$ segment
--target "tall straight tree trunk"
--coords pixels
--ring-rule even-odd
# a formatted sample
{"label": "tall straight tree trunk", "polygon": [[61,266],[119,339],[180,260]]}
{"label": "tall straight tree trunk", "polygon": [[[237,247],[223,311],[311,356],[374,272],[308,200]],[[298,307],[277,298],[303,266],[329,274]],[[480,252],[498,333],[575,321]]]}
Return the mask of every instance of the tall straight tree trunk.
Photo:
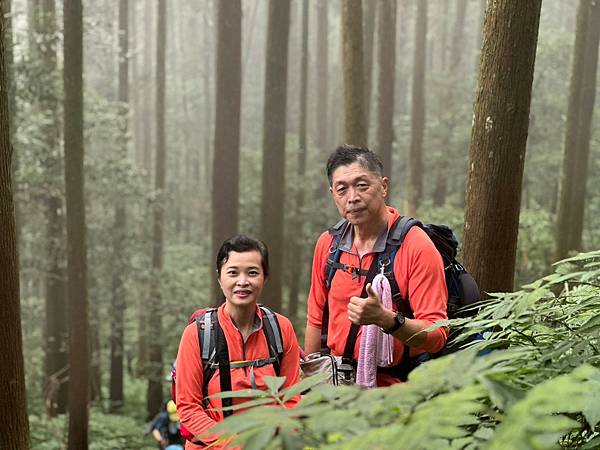
{"label": "tall straight tree trunk", "polygon": [[[147,188],[151,190],[153,169],[152,158],[153,141],[152,136],[152,114],[155,110],[154,97],[154,78],[152,72],[153,59],[152,54],[155,36],[153,32],[154,12],[154,2],[144,1],[143,54],[141,79],[143,98],[141,109],[141,118],[143,134],[142,143],[142,153],[144,174]],[[149,339],[147,325],[149,318],[148,306],[145,299],[147,295],[152,295],[147,291],[141,295],[137,306],[138,314],[138,354],[137,375],[144,378],[147,372]],[[145,213],[149,222],[152,212],[150,207]],[[144,238],[149,239],[147,227],[143,227]]]}
{"label": "tall straight tree trunk", "polygon": [[[12,0],[2,0],[0,11],[4,18],[4,33],[6,72],[8,91],[9,129],[10,137],[11,145],[14,141],[15,127],[17,113],[16,102],[16,86],[14,80],[14,62],[12,16]],[[18,171],[19,160],[17,155],[13,148],[12,157],[12,177],[14,201],[16,227],[17,247],[20,240],[22,222],[20,209],[18,199],[18,186],[16,180],[16,175]]]}
{"label": "tall straight tree trunk", "polygon": [[[121,199],[117,199],[113,231],[113,247],[114,255],[113,262],[111,310],[112,319],[111,323],[110,380],[110,412],[117,412],[121,410],[124,398],[123,387],[124,326],[125,305],[124,276],[127,264],[125,252],[126,232],[126,215],[125,204]],[[117,150],[117,161],[123,165],[127,159],[127,148],[128,140],[127,136],[129,112],[128,69],[128,59],[129,23],[128,18],[129,0],[119,0],[119,25],[118,29],[119,55],[118,95],[120,118],[120,146]]]}
{"label": "tall straight tree trunk", "polygon": [[37,1],[32,12],[36,46],[32,56],[42,59],[43,87],[39,92],[38,103],[45,120],[42,128],[46,150],[43,163],[46,169],[48,183],[45,200],[46,214],[47,259],[45,299],[45,328],[44,395],[47,415],[52,416],[66,412],[67,404],[67,381],[68,358],[66,347],[67,339],[65,293],[64,281],[65,275],[61,264],[64,259],[64,225],[61,212],[63,205],[60,193],[62,181],[62,161],[58,155],[59,123],[56,114],[58,107],[58,93],[54,82],[57,68],[57,57],[56,52],[57,38],[56,14],[54,0]]}
{"label": "tall straight tree trunk", "polygon": [[300,106],[299,129],[299,143],[297,168],[298,186],[294,218],[294,231],[286,234],[293,236],[290,240],[292,244],[290,252],[292,257],[290,268],[290,295],[288,309],[288,317],[293,323],[297,322],[300,285],[302,270],[302,264],[304,260],[304,215],[305,191],[301,180],[305,179],[307,156],[307,110],[308,60],[309,8],[308,2],[301,2],[302,10],[301,55],[301,82],[299,102]]}
{"label": "tall straight tree trunk", "polygon": [[64,4],[64,118],[64,137],[67,235],[67,269],[68,281],[67,286],[69,335],[69,380],[68,399],[69,421],[68,450],[84,450],[88,448],[88,400],[89,366],[88,341],[87,268],[86,230],[84,192],[83,92],[83,25],[81,0],[72,0]]}
{"label": "tall straight tree trunk", "polygon": [[374,67],[373,61],[374,59],[375,24],[379,1],[366,0],[362,2],[363,12],[363,33],[364,69],[365,73],[364,88],[364,102],[366,135],[368,142],[370,119],[371,103],[372,83]]}
{"label": "tall straight tree trunk", "polygon": [[574,54],[572,70],[564,148],[559,205],[556,228],[556,260],[565,258],[571,250],[582,250],[582,234],[590,143],[591,127],[595,98],[600,22],[600,4],[593,0],[581,0],[578,7]]}
{"label": "tall straight tree trunk", "polygon": [[10,139],[10,128],[7,74],[8,69],[4,46],[5,18],[0,16],[0,230],[0,262],[0,313],[4,323],[0,330],[0,402],[0,412],[3,417],[0,426],[0,449],[26,450],[30,448],[28,419],[26,402],[24,365],[22,347],[19,283],[19,271],[15,217],[12,187],[12,149]]}
{"label": "tall straight tree trunk", "polygon": [[506,292],[513,289],[523,170],[528,129],[530,104],[541,4],[541,0],[498,0],[489,4],[486,14],[477,98],[474,107],[474,117],[470,149],[470,168],[467,186],[463,252],[465,265],[474,276],[483,292]]}
{"label": "tall straight tree trunk", "polygon": [[271,271],[269,283],[266,287],[263,296],[263,302],[277,311],[281,311],[282,300],[283,228],[285,180],[285,150],[288,48],[290,17],[290,0],[270,0],[267,38],[266,59],[264,117],[263,133],[262,184],[261,229],[260,236],[268,244]]}
{"label": "tall straight tree trunk", "polygon": [[363,56],[362,11],[361,0],[342,0],[342,32],[343,50],[342,54],[343,62],[344,108],[344,140],[348,145],[367,146],[367,135],[365,115],[364,75]]}
{"label": "tall straight tree trunk", "polygon": [[[209,267],[214,267],[214,258],[223,241],[237,233],[239,216],[239,162],[241,83],[241,0],[219,0],[217,8],[217,41],[215,126],[212,179],[212,249],[209,260]],[[220,290],[216,282],[216,277],[212,277],[212,299],[216,304],[220,304]]]}
{"label": "tall straight tree trunk", "polygon": [[162,340],[162,310],[160,288],[160,279],[163,267],[164,221],[166,174],[165,105],[166,40],[167,24],[166,0],[158,0],[157,8],[156,51],[156,150],[155,173],[155,189],[158,194],[158,199],[155,204],[153,212],[153,241],[152,264],[153,280],[151,286],[148,325],[149,323],[148,362],[147,417],[149,421],[162,408],[163,400],[162,381],[163,377]]}
{"label": "tall straight tree trunk", "polygon": [[379,46],[378,50],[379,68],[378,93],[378,153],[381,157],[384,168],[384,174],[389,177],[393,173],[392,166],[392,146],[394,138],[394,129],[393,124],[394,118],[395,74],[396,70],[395,63],[396,19],[396,0],[381,0],[379,8],[378,37]]}
{"label": "tall straight tree trunk", "polygon": [[317,137],[316,142],[321,152],[325,153],[328,145],[328,127],[330,127],[328,109],[329,94],[328,83],[329,73],[328,75],[329,63],[328,53],[329,41],[328,36],[329,32],[328,19],[328,0],[318,0],[317,5],[317,62],[316,66],[317,72],[317,101],[315,118],[316,122]]}
{"label": "tall straight tree trunk", "polygon": [[456,124],[455,116],[456,100],[456,85],[461,75],[460,70],[462,57],[464,46],[464,33],[467,3],[467,0],[458,0],[456,3],[456,13],[452,38],[452,44],[445,77],[447,84],[444,88],[441,97],[440,107],[441,115],[441,120],[445,127],[441,145],[441,154],[438,160],[436,182],[433,198],[433,205],[439,207],[445,205],[448,187],[448,168],[453,155],[450,151],[451,138],[453,134]]}
{"label": "tall straight tree trunk", "polygon": [[410,215],[415,215],[421,202],[423,186],[423,141],[425,122],[425,81],[427,18],[427,0],[420,0],[417,4],[417,15],[415,29],[415,41],[412,98],[411,131],[411,140],[409,154],[408,179],[405,214]]}
{"label": "tall straight tree trunk", "polygon": [[153,61],[152,54],[153,48],[152,44],[155,40],[155,35],[153,32],[154,15],[153,2],[148,1],[144,3],[145,8],[144,13],[144,40],[143,61],[144,81],[143,122],[144,137],[143,142],[143,164],[146,174],[147,185],[151,187],[152,173],[153,168],[152,161],[152,134],[150,130],[152,130],[152,109],[155,105],[153,91],[153,86],[154,82],[152,74],[152,67]]}

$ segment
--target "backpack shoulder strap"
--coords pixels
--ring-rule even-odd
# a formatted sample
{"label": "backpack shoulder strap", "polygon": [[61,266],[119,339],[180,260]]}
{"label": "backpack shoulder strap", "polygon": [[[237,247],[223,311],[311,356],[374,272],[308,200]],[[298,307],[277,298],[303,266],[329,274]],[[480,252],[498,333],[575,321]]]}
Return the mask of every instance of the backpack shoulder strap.
{"label": "backpack shoulder strap", "polygon": [[334,275],[338,269],[344,267],[339,263],[340,253],[339,244],[346,229],[349,223],[346,219],[342,219],[333,226],[328,229],[328,232],[333,238],[326,264],[324,269],[325,279],[324,285],[327,296],[323,308],[320,342],[321,352],[325,354],[330,352],[327,346],[328,334],[329,308],[328,303],[328,295]]}
{"label": "backpack shoulder strap", "polygon": [[[202,390],[204,402],[207,402],[208,394],[208,385],[217,368],[219,367],[221,392],[231,391],[231,380],[229,362],[228,346],[222,328],[219,323],[217,309],[211,308],[200,314],[195,317],[197,326],[200,354],[203,366],[203,383]],[[231,406],[232,402],[232,398],[225,398],[221,400],[223,407]],[[226,417],[232,414],[232,411],[224,411],[224,416]]]}
{"label": "backpack shoulder strap", "polygon": [[280,376],[281,370],[281,362],[283,355],[283,340],[279,322],[274,312],[269,308],[263,305],[259,305],[263,316],[263,329],[268,345],[270,357],[275,357],[273,364],[274,369],[277,376]]}

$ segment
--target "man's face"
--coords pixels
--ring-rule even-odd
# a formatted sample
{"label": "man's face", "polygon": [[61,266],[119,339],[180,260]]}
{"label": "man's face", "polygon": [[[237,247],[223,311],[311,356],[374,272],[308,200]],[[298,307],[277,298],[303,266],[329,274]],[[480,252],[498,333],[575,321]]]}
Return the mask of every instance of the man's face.
{"label": "man's face", "polygon": [[387,195],[388,179],[380,176],[364,167],[360,163],[356,162],[349,165],[337,167],[332,175],[332,185],[330,189],[335,203],[341,216],[345,218],[353,225],[361,225],[378,219],[381,212],[385,207],[385,199]]}

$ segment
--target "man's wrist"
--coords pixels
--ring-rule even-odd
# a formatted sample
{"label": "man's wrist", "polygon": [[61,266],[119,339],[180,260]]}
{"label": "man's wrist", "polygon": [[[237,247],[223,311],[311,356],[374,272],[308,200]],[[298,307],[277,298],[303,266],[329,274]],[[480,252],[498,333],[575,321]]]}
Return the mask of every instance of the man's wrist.
{"label": "man's wrist", "polygon": [[393,327],[396,323],[394,318],[395,314],[394,311],[384,308],[383,309],[383,313],[378,324],[377,324],[381,329],[386,330],[387,330]]}

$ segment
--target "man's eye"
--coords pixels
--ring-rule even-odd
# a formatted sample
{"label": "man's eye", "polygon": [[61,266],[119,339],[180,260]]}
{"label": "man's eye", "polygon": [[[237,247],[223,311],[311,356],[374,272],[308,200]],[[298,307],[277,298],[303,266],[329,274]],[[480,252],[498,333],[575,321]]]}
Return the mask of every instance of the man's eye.
{"label": "man's eye", "polygon": [[366,183],[359,183],[357,186],[357,188],[363,190],[368,188],[368,184]]}
{"label": "man's eye", "polygon": [[346,191],[346,188],[344,187],[340,187],[336,189],[336,193],[341,195],[342,194]]}

